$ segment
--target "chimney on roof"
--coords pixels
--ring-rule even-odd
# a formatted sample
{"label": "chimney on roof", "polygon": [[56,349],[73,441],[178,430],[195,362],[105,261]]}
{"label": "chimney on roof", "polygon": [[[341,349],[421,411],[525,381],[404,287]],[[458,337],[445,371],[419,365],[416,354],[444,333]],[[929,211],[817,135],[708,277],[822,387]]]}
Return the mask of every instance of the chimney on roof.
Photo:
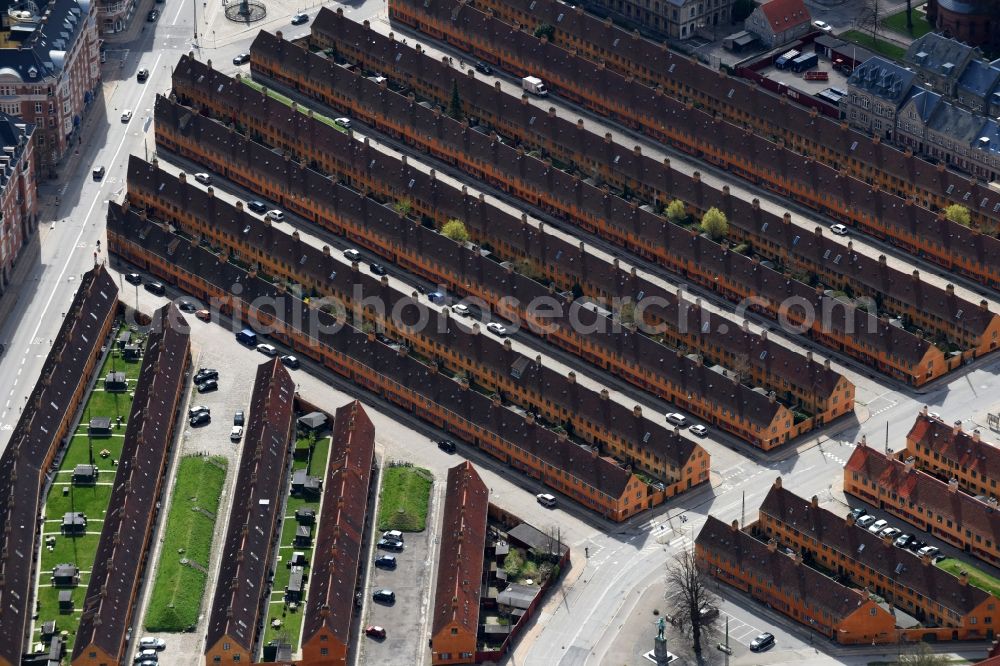
{"label": "chimney on roof", "polygon": [[609,391],[606,389],[602,388],[600,392],[600,396],[602,400],[606,401],[609,400]]}
{"label": "chimney on roof", "polygon": [[957,435],[957,434],[961,433],[963,429],[961,420],[956,420],[953,425],[953,434]]}
{"label": "chimney on roof", "polygon": [[959,483],[957,478],[951,478],[948,483],[948,488],[949,492],[953,493],[957,493],[959,487]]}
{"label": "chimney on roof", "polygon": [[929,417],[929,410],[927,405],[925,404],[922,408],[920,413],[922,416]]}
{"label": "chimney on roof", "polygon": [[778,489],[782,488],[782,480],[781,476],[778,476],[773,483],[773,487]]}
{"label": "chimney on roof", "polygon": [[182,183],[186,183],[186,175],[183,171],[178,174],[178,180]]}
{"label": "chimney on roof", "polygon": [[920,275],[918,270],[914,270],[912,274],[914,280],[919,281],[920,281]]}
{"label": "chimney on roof", "polygon": [[731,523],[730,527],[731,531],[736,532],[740,531],[739,530],[739,525],[738,521],[734,519]]}
{"label": "chimney on roof", "polygon": [[637,156],[641,156],[641,148],[639,145],[635,145],[634,148],[634,154]]}
{"label": "chimney on roof", "polygon": [[693,182],[698,183],[700,183],[701,177],[701,175],[699,171],[694,171],[692,174],[692,178]]}
{"label": "chimney on roof", "polygon": [[979,304],[981,309],[985,311],[989,311],[989,306],[988,302],[984,299],[982,299]]}
{"label": "chimney on roof", "polygon": [[821,237],[822,237],[823,233],[823,231],[822,227],[817,226],[814,230],[815,234]]}
{"label": "chimney on roof", "polygon": [[505,351],[511,351],[512,347],[512,344],[509,338],[505,338],[503,343]]}
{"label": "chimney on roof", "polygon": [[768,551],[773,554],[777,552],[777,541],[774,539],[770,539],[767,544]]}
{"label": "chimney on roof", "polygon": [[612,141],[612,135],[610,132],[606,132],[604,137],[605,143],[609,143],[609,145]]}
{"label": "chimney on roof", "polygon": [[813,359],[813,354],[811,351],[807,351],[806,356],[808,362],[812,363]]}
{"label": "chimney on roof", "polygon": [[642,410],[640,406],[639,405],[635,405],[633,409],[633,415],[637,418],[641,418],[642,416]]}
{"label": "chimney on roof", "polygon": [[948,295],[953,296],[954,296],[955,292],[954,284],[950,283],[949,282],[946,286],[946,291]]}
{"label": "chimney on roof", "polygon": [[977,443],[981,441],[981,434],[979,429],[974,429],[972,433],[972,437],[973,441]]}
{"label": "chimney on roof", "polygon": [[962,586],[967,586],[969,582],[969,573],[965,570],[961,570],[958,577],[960,582]]}
{"label": "chimney on roof", "polygon": [[568,383],[573,384],[577,383],[576,382],[576,375],[574,371],[569,371],[568,375],[567,376]]}
{"label": "chimney on roof", "polygon": [[814,509],[819,507],[818,496],[814,494],[811,498],[811,505]]}
{"label": "chimney on roof", "polygon": [[915,467],[915,457],[910,456],[905,459],[904,464],[904,469],[907,474],[911,473]]}
{"label": "chimney on roof", "polygon": [[867,440],[866,435],[862,435],[861,439],[858,445],[862,447],[867,447]]}
{"label": "chimney on roof", "polygon": [[846,516],[845,521],[846,525],[849,527],[853,526],[856,520],[854,515],[850,513]]}

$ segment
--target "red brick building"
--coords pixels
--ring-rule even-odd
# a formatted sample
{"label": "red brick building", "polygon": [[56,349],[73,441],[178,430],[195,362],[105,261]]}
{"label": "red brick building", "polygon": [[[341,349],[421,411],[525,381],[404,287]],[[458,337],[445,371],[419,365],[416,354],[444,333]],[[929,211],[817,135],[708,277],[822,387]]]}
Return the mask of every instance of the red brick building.
{"label": "red brick building", "polygon": [[36,127],[9,115],[0,113],[0,296],[5,292],[10,283],[14,268],[25,242],[37,228],[38,214],[35,143]]}
{"label": "red brick building", "polygon": [[928,19],[939,32],[963,42],[988,49],[1000,49],[1000,0],[929,0],[926,7]]}

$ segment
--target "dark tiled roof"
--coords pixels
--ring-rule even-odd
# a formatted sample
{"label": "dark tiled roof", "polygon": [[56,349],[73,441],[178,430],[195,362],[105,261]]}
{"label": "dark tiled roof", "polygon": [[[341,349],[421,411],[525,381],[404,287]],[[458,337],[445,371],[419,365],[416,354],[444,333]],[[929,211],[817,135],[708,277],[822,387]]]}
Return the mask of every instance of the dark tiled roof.
{"label": "dark tiled roof", "polygon": [[933,454],[939,454],[943,460],[954,462],[958,468],[976,471],[983,480],[1000,480],[1000,447],[982,440],[975,441],[973,434],[966,431],[958,431],[952,426],[934,417],[919,415],[907,436],[908,442],[912,440],[919,446],[928,446]]}
{"label": "dark tiled roof", "polygon": [[760,508],[760,514],[770,516],[810,537],[852,560],[858,562],[890,580],[942,605],[961,616],[975,609],[991,596],[978,588],[962,584],[959,579],[908,551],[894,546],[866,530],[847,523],[846,519],[797,496],[787,489],[775,486],[771,488]]}
{"label": "dark tiled roof", "polygon": [[[510,174],[538,191],[546,191],[565,202],[566,206],[584,210],[587,216],[615,222],[623,235],[632,234],[653,247],[668,247],[674,255],[700,267],[702,272],[720,276],[719,285],[753,286],[756,295],[771,303],[809,302],[814,312],[832,311],[828,321],[833,331],[848,331],[855,340],[911,364],[920,362],[932,345],[882,319],[869,327],[865,314],[850,305],[832,301],[811,287],[760,265],[744,255],[725,250],[717,244],[666,221],[571,175],[469,129],[448,117],[421,106],[325,59],[261,31],[254,42],[252,56],[277,59],[288,73],[329,87],[341,94],[358,99],[359,106],[379,110],[379,115],[389,122],[415,126],[417,134],[430,136],[504,172]],[[242,109],[248,95],[240,83],[229,84],[229,95],[221,96],[220,75],[208,71],[203,65],[185,56],[174,70],[174,90],[211,90],[212,98]],[[852,325],[851,319],[864,324]]]}
{"label": "dark tiled roof", "polygon": [[971,46],[959,41],[934,32],[930,32],[912,41],[902,59],[906,64],[916,69],[922,69],[937,75],[951,78],[958,77],[970,59],[976,59],[979,54],[978,50]]}
{"label": "dark tiled roof", "polygon": [[766,544],[710,515],[696,539],[696,545],[730,562],[746,575],[755,579],[770,581],[785,596],[800,600],[809,612],[829,614],[834,625],[856,612],[869,598],[857,590],[846,586],[810,567],[795,558],[777,550],[771,551]]}
{"label": "dark tiled roof", "polygon": [[431,634],[433,638],[454,623],[475,637],[478,633],[489,496],[488,488],[470,462],[465,462],[450,469],[448,473],[442,524]]}
{"label": "dark tiled roof", "polygon": [[[5,188],[10,180],[22,166],[20,161],[28,141],[34,132],[35,125],[25,122],[19,118],[0,112],[0,157],[8,158],[0,163],[0,192]],[[2,55],[0,55],[0,62],[2,62]]]}
{"label": "dark tiled roof", "polygon": [[904,506],[920,506],[935,515],[935,520],[941,518],[954,524],[972,535],[963,537],[971,543],[974,536],[980,536],[985,543],[1000,544],[1000,512],[996,506],[979,500],[959,490],[957,484],[951,489],[948,483],[915,468],[907,469],[905,462],[889,457],[867,446],[858,446],[845,467],[845,472],[856,472],[878,487],[878,492],[895,493]]}
{"label": "dark tiled roof", "polygon": [[309,580],[308,597],[304,619],[303,644],[325,627],[345,645],[350,645],[350,632],[355,603],[354,596],[362,554],[361,548],[368,503],[375,442],[374,427],[360,402],[354,401],[336,410],[333,428],[331,458],[324,485],[322,510]]}
{"label": "dark tiled roof", "polygon": [[174,430],[189,360],[189,328],[175,305],[168,304],[155,313],[126,428],[122,454],[118,464],[108,510],[104,521],[73,650],[73,659],[79,658],[89,648],[94,646],[124,662],[127,633],[131,629],[132,601],[141,583],[162,481],[167,469],[168,455],[174,441]]}
{"label": "dark tiled roof", "polygon": [[980,335],[987,329],[994,315],[929,283],[916,283],[909,275],[883,265],[875,258],[855,252],[839,242],[796,225],[785,224],[782,217],[769,211],[755,209],[752,202],[730,196],[658,160],[606,139],[560,115],[547,115],[476,76],[463,75],[456,68],[328,9],[323,9],[312,24],[312,34],[333,42],[363,49],[365,64],[405,86],[417,81],[437,87],[438,102],[447,103],[454,84],[458,85],[461,100],[472,117],[478,109],[503,118],[506,127],[515,126],[534,145],[559,145],[586,170],[592,164],[601,164],[657,192],[697,204],[702,210],[715,205],[725,211],[731,225],[749,234],[753,239],[766,239],[795,259],[862,284],[873,294],[883,294],[889,298],[908,304],[972,335]]}
{"label": "dark tiled roof", "polygon": [[[15,21],[7,15],[7,10],[14,7],[26,9],[28,5],[4,2],[4,31],[7,43],[0,51],[0,74],[7,70],[27,84],[40,83],[45,77],[60,77],[66,64],[66,58],[74,48],[89,19],[91,0],[48,0],[38,5],[41,15],[36,15],[27,20]],[[6,28],[9,20],[12,28]]]}
{"label": "dark tiled roof", "polygon": [[[269,256],[282,257],[326,293],[354,301],[357,293],[378,298],[385,306],[385,312],[418,313],[429,322],[441,318],[441,325],[423,327],[419,334],[505,377],[518,360],[525,360],[519,383],[574,414],[583,414],[640,450],[648,450],[676,467],[685,466],[698,445],[646,417],[636,417],[630,409],[617,401],[603,400],[598,392],[570,381],[565,375],[509,349],[493,338],[476,334],[463,321],[442,316],[408,294],[382,284],[380,278],[347,267],[318,248],[298,240],[249,213],[243,213],[192,184],[182,184],[175,177],[135,157],[130,162],[128,181],[132,193],[139,188],[182,209],[195,210],[214,228]],[[338,185],[332,205],[342,218],[353,219],[373,229],[385,229],[385,236],[401,243],[412,243],[454,270],[458,283],[472,278],[499,294],[511,294],[525,303],[550,294],[544,286],[465,249],[446,238],[400,218],[392,209]],[[589,336],[598,344],[620,352],[682,384],[694,395],[709,396],[750,420],[769,426],[780,405],[743,385],[738,385],[635,332],[609,330]],[[597,316],[576,304],[565,304],[567,315],[549,322],[568,327],[576,316],[583,327],[593,324]],[[279,179],[284,175],[277,170],[272,176]]]}
{"label": "dark tiled roof", "polygon": [[[885,142],[877,143],[860,131],[840,126],[840,121],[819,115],[740,78],[720,75],[690,58],[610,24],[581,10],[577,11],[556,0],[505,0],[504,6],[531,17],[527,24],[549,23],[557,27],[556,34],[594,44],[608,55],[605,66],[569,53],[555,43],[543,43],[527,31],[515,31],[509,25],[457,0],[392,0],[415,12],[455,26],[456,30],[479,43],[482,51],[510,53],[528,64],[524,67],[545,79],[550,88],[558,89],[560,79],[606,100],[615,100],[634,108],[649,109],[663,126],[676,128],[703,141],[712,141],[722,152],[734,152],[751,161],[767,160],[785,177],[803,187],[822,190],[849,207],[870,212],[905,238],[921,236],[932,240],[959,255],[996,268],[1000,260],[1000,240],[986,240],[961,225],[941,222],[933,212],[920,208],[928,224],[911,228],[903,199],[882,191],[873,192],[867,183],[780,147],[731,123],[713,119],[712,115],[665,95],[659,95],[640,81],[675,79],[690,87],[693,99],[703,95],[723,105],[762,119],[776,119],[773,124],[827,150],[839,160],[856,160],[924,190],[966,206],[994,219],[1000,219],[1000,194],[968,177],[940,169],[917,157],[909,157]],[[624,59],[641,71],[640,80],[630,82],[616,71],[615,57]]]}
{"label": "dark tiled roof", "polygon": [[248,652],[254,648],[261,611],[266,612],[269,595],[268,583],[272,554],[281,520],[280,512],[287,486],[288,458],[293,437],[295,383],[278,359],[273,359],[258,366],[250,404],[249,420],[232,495],[233,499],[207,631],[206,648],[211,649],[224,635]]}
{"label": "dark tiled roof", "polygon": [[109,207],[108,230],[168,261],[179,269],[227,292],[236,284],[242,285],[241,297],[246,302],[272,302],[277,319],[288,323],[289,327],[314,334],[319,344],[332,349],[416,392],[420,398],[445,407],[458,417],[502,438],[537,459],[542,471],[543,480],[587,486],[616,500],[621,498],[632,476],[628,471],[609,460],[560,437],[536,423],[529,423],[519,413],[495,404],[487,397],[477,391],[464,389],[456,382],[415,359],[379,342],[369,340],[366,334],[348,326],[337,326],[333,317],[321,311],[311,309],[300,301],[259,278],[252,278],[234,264],[221,262],[219,257],[168,233],[155,224],[142,221],[137,214],[112,203]]}
{"label": "dark tiled roof", "polygon": [[916,75],[913,71],[876,55],[854,70],[848,80],[848,84],[897,105],[901,104],[909,93]]}
{"label": "dark tiled roof", "polygon": [[32,607],[33,573],[44,478],[49,471],[47,465],[66,440],[53,438],[75,414],[69,401],[71,396],[91,378],[83,374],[87,363],[100,353],[101,346],[107,341],[98,335],[116,311],[118,291],[113,279],[101,264],[85,274],[44,364],[39,377],[0,459],[0,568],[3,582],[0,586],[0,632],[5,638],[0,641],[0,660],[19,665]]}
{"label": "dark tiled roof", "polygon": [[[780,343],[743,330],[740,325],[701,308],[690,300],[679,302],[675,294],[652,281],[617,268],[557,235],[543,232],[502,209],[463,192],[421,170],[405,164],[340,132],[330,132],[299,112],[286,117],[290,127],[296,127],[295,133],[308,132],[326,154],[336,155],[348,165],[346,169],[378,171],[382,180],[417,200],[421,200],[450,216],[463,220],[484,237],[512,244],[541,265],[558,260],[562,269],[596,285],[607,294],[621,296],[643,295],[648,315],[669,322],[712,345],[734,353],[743,353],[750,363],[765,368],[768,373],[824,400],[834,392],[843,376],[818,361],[809,360]],[[156,127],[170,126],[204,149],[225,158],[234,173],[252,174],[286,184],[290,200],[308,197],[334,202],[358,196],[325,176],[279,157],[270,149],[161,96],[155,106]],[[439,254],[443,262],[460,258],[456,248],[432,231],[382,214],[387,224],[381,225],[375,220],[366,221],[366,226]],[[247,104],[259,104],[263,114],[282,114],[280,102],[275,106],[255,95]],[[466,270],[466,262],[460,262],[461,269]]]}

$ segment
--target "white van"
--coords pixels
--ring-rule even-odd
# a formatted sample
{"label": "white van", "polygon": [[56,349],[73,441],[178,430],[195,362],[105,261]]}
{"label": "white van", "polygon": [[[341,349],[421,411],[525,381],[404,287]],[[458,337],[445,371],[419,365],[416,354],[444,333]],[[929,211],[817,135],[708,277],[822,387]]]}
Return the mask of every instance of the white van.
{"label": "white van", "polygon": [[542,505],[551,508],[556,505],[556,499],[553,495],[546,493],[541,493],[536,495],[536,500]]}

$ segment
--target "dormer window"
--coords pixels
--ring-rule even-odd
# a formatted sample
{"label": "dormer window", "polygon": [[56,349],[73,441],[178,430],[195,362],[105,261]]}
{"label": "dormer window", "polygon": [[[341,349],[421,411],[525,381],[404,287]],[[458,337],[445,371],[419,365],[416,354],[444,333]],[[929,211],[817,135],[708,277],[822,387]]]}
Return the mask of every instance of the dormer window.
{"label": "dormer window", "polygon": [[38,69],[33,66],[28,69],[28,74],[29,78],[33,78],[37,77],[38,73]]}

